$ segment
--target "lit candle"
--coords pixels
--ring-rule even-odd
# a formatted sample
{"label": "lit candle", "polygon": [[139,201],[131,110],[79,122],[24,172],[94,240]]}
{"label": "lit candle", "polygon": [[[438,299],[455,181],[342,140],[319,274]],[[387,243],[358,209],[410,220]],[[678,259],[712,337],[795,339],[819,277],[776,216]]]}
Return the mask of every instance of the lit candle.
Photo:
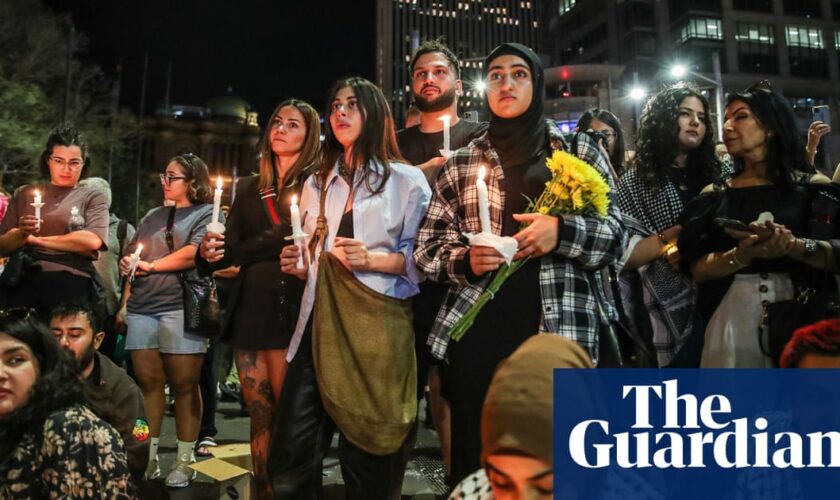
{"label": "lit candle", "polygon": [[138,243],[136,250],[130,256],[130,264],[129,281],[133,281],[135,274],[136,269],[138,265],[143,246],[141,243]]}
{"label": "lit candle", "polygon": [[216,188],[214,194],[213,205],[213,209],[211,223],[220,223],[220,208],[222,193],[222,180],[220,176],[217,176]]}
{"label": "lit candle", "polygon": [[40,230],[41,209],[44,205],[42,202],[42,198],[40,192],[36,190],[34,193],[34,199],[31,205],[35,208],[36,228]]}
{"label": "lit candle", "polygon": [[476,184],[478,197],[479,213],[482,233],[492,233],[492,229],[490,224],[488,191],[487,186],[484,180],[486,170],[483,164],[479,169]]}
{"label": "lit candle", "polygon": [[301,251],[296,267],[298,269],[303,269],[303,250],[302,246],[305,241],[305,233],[302,231],[299,208],[297,204],[297,198],[294,194],[291,199],[290,212],[294,242],[299,248]]}
{"label": "lit candle", "polygon": [[450,150],[450,115],[445,115],[440,118],[443,122],[443,150],[448,154]]}

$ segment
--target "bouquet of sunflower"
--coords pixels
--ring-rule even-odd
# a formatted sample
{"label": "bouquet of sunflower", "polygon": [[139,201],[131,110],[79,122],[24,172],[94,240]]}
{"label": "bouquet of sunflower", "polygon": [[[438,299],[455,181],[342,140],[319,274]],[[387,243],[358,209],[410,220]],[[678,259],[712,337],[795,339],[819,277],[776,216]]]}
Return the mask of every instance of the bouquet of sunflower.
{"label": "bouquet of sunflower", "polygon": [[[546,161],[546,165],[552,175],[543,192],[536,201],[530,201],[526,212],[555,216],[570,215],[588,215],[606,217],[610,202],[609,195],[610,189],[608,183],[594,167],[574,155],[557,150]],[[456,341],[460,340],[473,323],[481,309],[494,297],[508,277],[518,270],[530,257],[526,257],[501,266],[485,290],[473,306],[458,320],[449,333],[450,337]]]}

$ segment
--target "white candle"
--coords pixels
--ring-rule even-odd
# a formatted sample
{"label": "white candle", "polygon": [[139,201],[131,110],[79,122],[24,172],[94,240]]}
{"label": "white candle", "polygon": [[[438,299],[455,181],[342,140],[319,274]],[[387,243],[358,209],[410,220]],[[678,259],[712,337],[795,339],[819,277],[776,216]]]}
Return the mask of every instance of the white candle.
{"label": "white candle", "polygon": [[486,170],[483,164],[479,169],[476,184],[478,197],[479,213],[482,233],[492,233],[492,229],[490,224],[488,191],[487,186],[484,180]]}
{"label": "white candle", "polygon": [[293,195],[291,200],[290,209],[290,213],[292,225],[292,229],[294,241],[301,251],[296,267],[298,269],[303,269],[303,252],[302,245],[304,242],[304,238],[301,224],[299,208],[297,204],[297,199],[296,195]]}
{"label": "white candle", "polygon": [[41,219],[41,207],[45,205],[41,201],[41,193],[35,190],[35,198],[32,203],[35,208],[35,218],[39,220],[38,225],[41,225],[40,221]]}
{"label": "white candle", "polygon": [[143,246],[141,243],[138,243],[137,247],[134,253],[130,254],[130,264],[129,281],[133,281],[136,269],[138,265]]}
{"label": "white candle", "polygon": [[35,208],[35,216],[36,220],[37,228],[40,228],[41,211],[41,207],[43,206],[41,194],[36,190],[34,193],[34,198],[32,206]]}
{"label": "white candle", "polygon": [[450,150],[450,115],[445,115],[439,119],[443,121],[443,150],[448,153]]}
{"label": "white candle", "polygon": [[222,193],[222,180],[220,176],[217,176],[216,188],[214,194],[213,205],[213,209],[211,223],[220,223],[219,216],[220,218],[220,208]]}

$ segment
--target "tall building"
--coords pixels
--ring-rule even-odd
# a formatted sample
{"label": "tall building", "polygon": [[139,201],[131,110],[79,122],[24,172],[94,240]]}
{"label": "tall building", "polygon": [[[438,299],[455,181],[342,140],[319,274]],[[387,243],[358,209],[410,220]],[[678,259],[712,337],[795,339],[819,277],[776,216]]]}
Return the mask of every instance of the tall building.
{"label": "tall building", "polygon": [[389,99],[398,124],[402,123],[406,110],[411,103],[410,77],[408,65],[413,52],[423,40],[443,37],[446,43],[461,60],[461,78],[465,85],[465,93],[460,102],[461,111],[479,108],[483,99],[474,86],[481,74],[481,65],[484,58],[494,47],[504,42],[519,42],[538,51],[540,22],[539,10],[540,0],[377,0],[376,81]]}
{"label": "tall building", "polygon": [[[830,104],[837,129],[837,109],[840,86],[840,1],[834,0],[548,0],[543,3],[543,45],[555,67],[608,63],[625,67],[620,81],[612,81],[617,91],[610,103],[621,109],[631,107],[624,98],[636,75],[639,83],[654,91],[671,79],[670,68],[677,63],[687,66],[689,72],[684,79],[692,79],[708,91],[714,109],[715,74],[712,61],[718,59],[723,93],[744,89],[765,78],[790,101],[797,113],[800,129],[804,134],[811,119],[812,105]],[[592,91],[591,82],[562,81],[557,84],[572,98]],[[836,134],[823,139],[818,165],[827,150],[834,161],[840,160],[840,142]],[[570,100],[565,112],[569,117],[581,112]]]}

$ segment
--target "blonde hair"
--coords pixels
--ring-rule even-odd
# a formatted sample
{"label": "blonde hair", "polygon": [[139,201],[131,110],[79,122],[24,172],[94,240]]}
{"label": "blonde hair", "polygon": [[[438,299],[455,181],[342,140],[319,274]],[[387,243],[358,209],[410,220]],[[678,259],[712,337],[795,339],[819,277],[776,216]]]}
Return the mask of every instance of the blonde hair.
{"label": "blonde hair", "polygon": [[298,159],[288,172],[285,182],[289,185],[289,181],[295,182],[300,175],[315,165],[320,147],[320,121],[317,111],[310,105],[304,101],[294,98],[283,101],[276,107],[267,124],[259,144],[259,190],[263,191],[274,188],[276,175],[277,175],[274,154],[270,145],[271,123],[283,108],[291,106],[298,110],[303,117],[306,130],[304,141]]}

